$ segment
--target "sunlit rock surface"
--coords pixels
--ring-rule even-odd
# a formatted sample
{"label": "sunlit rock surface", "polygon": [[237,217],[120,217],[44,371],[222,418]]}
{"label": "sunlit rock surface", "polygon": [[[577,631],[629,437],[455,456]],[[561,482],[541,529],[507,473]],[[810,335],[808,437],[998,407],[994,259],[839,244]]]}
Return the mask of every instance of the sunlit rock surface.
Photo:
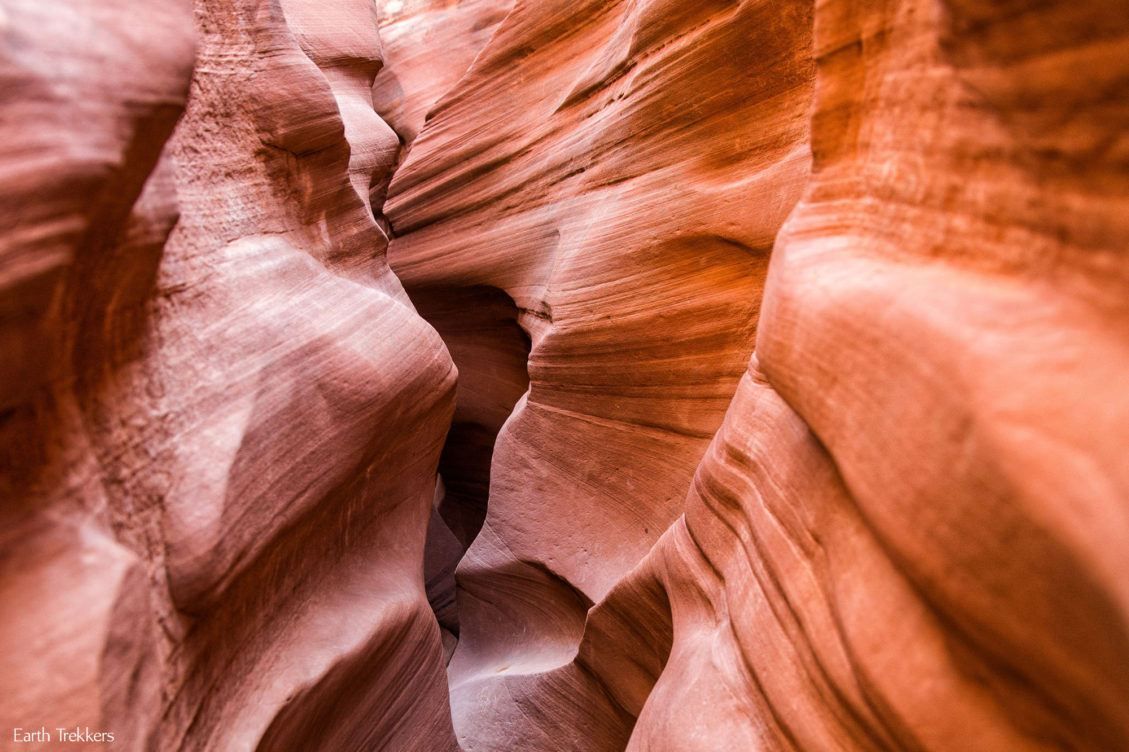
{"label": "sunlit rock surface", "polygon": [[1129,417],[1129,139],[1129,17],[1116,1],[473,0],[62,0],[0,0],[0,749],[107,749],[106,742],[17,741],[12,729],[89,727],[123,750],[385,750],[389,752],[714,752],[718,750],[1116,750],[1129,748]]}
{"label": "sunlit rock surface", "polygon": [[429,114],[466,72],[510,9],[513,0],[380,0],[380,35],[382,43],[384,66],[378,74],[373,87],[373,99],[376,111],[409,144],[418,134]]}

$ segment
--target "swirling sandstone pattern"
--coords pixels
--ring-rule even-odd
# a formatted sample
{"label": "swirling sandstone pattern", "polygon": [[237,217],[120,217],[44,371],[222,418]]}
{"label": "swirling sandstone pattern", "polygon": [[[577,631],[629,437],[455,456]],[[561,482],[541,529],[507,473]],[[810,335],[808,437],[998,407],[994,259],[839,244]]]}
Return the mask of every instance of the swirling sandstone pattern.
{"label": "swirling sandstone pattern", "polygon": [[[450,668],[456,730],[467,749],[503,749],[516,732],[527,749],[1115,749],[1129,745],[1129,652],[1124,584],[1129,478],[1116,454],[1126,439],[1125,240],[1126,20],[1115,4],[934,3],[824,2],[814,14],[815,95],[810,120],[804,116],[808,19],[794,5],[614,3],[585,8],[586,27],[565,24],[565,5],[520,3],[470,73],[438,107],[395,178],[387,211],[398,234],[389,257],[411,292],[435,285],[496,286],[512,295],[533,338],[530,390],[497,442],[486,527],[459,568],[462,638]],[[709,272],[708,291],[725,295],[724,262],[708,238],[738,239],[749,260],[769,244],[739,240],[754,227],[771,238],[801,179],[809,121],[815,174],[776,245],[753,360],[685,500],[662,505],[686,471],[661,432],[685,414],[678,378],[733,386],[718,371],[706,376],[678,338],[697,330],[678,314],[704,303],[693,266],[679,267],[679,247]],[[771,170],[773,148],[798,150],[794,171]],[[760,275],[744,268],[732,289],[752,301]],[[671,301],[647,285],[666,268],[679,291]],[[679,512],[685,512],[645,554],[639,550]],[[725,29],[740,34],[741,49],[724,49]],[[701,318],[720,322],[729,302]],[[691,412],[707,424],[708,401]],[[764,180],[764,195],[740,181]]]}
{"label": "swirling sandstone pattern", "polygon": [[[905,2],[831,2],[817,17],[816,51],[820,64],[813,132],[814,180],[778,241],[757,343],[764,375],[824,446],[868,534],[863,539],[900,574],[888,588],[911,592],[917,600],[897,609],[864,560],[831,568],[824,588],[864,582],[865,591],[826,599],[840,614],[839,641],[857,667],[852,673],[882,725],[867,721],[868,737],[904,748],[1115,749],[1129,746],[1129,595],[1124,578],[1129,560],[1129,467],[1119,455],[1129,436],[1129,396],[1122,375],[1129,366],[1126,244],[1129,239],[1128,107],[1129,21],[1116,3]],[[873,604],[868,618],[849,630],[846,615],[866,598]],[[782,726],[797,735],[802,717],[777,710]],[[829,635],[812,630],[814,647]]]}
{"label": "swirling sandstone pattern", "polygon": [[109,729],[121,750],[678,751],[787,749],[1112,750],[1129,748],[1129,415],[1129,138],[1129,18],[1116,0],[821,0],[149,0],[0,1],[0,735],[0,749],[59,749],[58,743],[13,743],[13,727]]}
{"label": "swirling sandstone pattern", "polygon": [[[623,749],[637,707],[622,708],[602,687],[604,667],[573,663],[590,606],[605,598],[679,516],[690,479],[748,360],[769,247],[808,176],[807,109],[810,99],[810,12],[800,3],[781,11],[769,3],[518,2],[457,88],[438,105],[393,180],[385,210],[397,232],[389,261],[416,300],[453,289],[504,292],[531,341],[528,391],[500,430],[491,465],[489,507],[481,531],[458,568],[460,642],[449,668],[455,727],[466,749],[503,749],[516,737],[529,749]],[[468,370],[456,337],[446,335],[460,372]],[[477,409],[480,397],[474,393],[458,409]]]}
{"label": "swirling sandstone pattern", "polygon": [[[4,175],[5,209],[27,206],[4,226],[4,302],[20,305],[3,323],[28,374],[5,376],[5,490],[2,687],[6,748],[14,727],[86,726],[114,730],[120,749],[453,749],[439,633],[424,596],[421,563],[438,459],[453,406],[455,372],[442,342],[417,314],[382,259],[386,238],[369,206],[369,191],[386,180],[399,155],[398,139],[373,111],[369,90],[381,62],[375,7],[361,0],[330,3],[222,1],[174,2],[147,3],[139,25],[135,3],[6,3]],[[90,59],[71,58],[75,39],[89,39]],[[161,152],[188,94],[184,116]]]}

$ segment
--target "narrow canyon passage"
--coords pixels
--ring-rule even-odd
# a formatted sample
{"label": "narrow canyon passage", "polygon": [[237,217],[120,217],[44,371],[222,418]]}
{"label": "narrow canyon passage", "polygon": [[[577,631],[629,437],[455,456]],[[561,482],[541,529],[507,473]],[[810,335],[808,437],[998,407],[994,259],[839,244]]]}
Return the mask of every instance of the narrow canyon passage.
{"label": "narrow canyon passage", "polygon": [[444,632],[444,640],[449,646],[460,633],[455,588],[455,568],[481,530],[487,514],[492,459],[498,433],[529,385],[527,368],[530,346],[528,334],[517,324],[518,312],[512,300],[502,292],[489,288],[436,288],[409,289],[409,294],[419,314],[439,332],[459,372],[454,415],[439,462],[436,507],[429,526],[425,557],[425,577],[429,601]]}
{"label": "narrow canyon passage", "polygon": [[1129,18],[1118,0],[692,0],[146,0],[0,0],[0,643],[0,749],[213,752],[743,752],[757,750],[1129,750],[1129,389],[1129,141]]}
{"label": "narrow canyon passage", "polygon": [[[404,31],[435,19],[405,11],[387,21],[386,66],[377,79],[374,103],[395,127],[397,112],[431,112],[413,141],[414,123],[400,125],[407,149],[388,191],[385,210],[394,231],[388,259],[421,314],[443,337],[460,372],[455,421],[441,460],[441,517],[467,550],[458,568],[456,600],[433,587],[431,600],[446,633],[458,629],[459,641],[448,668],[455,732],[464,747],[505,749],[520,739],[537,748],[624,749],[641,702],[667,658],[671,617],[665,591],[648,573],[601,610],[613,614],[643,610],[666,617],[631,631],[660,637],[648,642],[649,664],[617,691],[634,695],[627,710],[606,684],[624,681],[577,661],[592,606],[607,599],[680,515],[690,480],[748,362],[772,237],[799,194],[807,168],[803,114],[810,98],[810,54],[803,39],[812,19],[798,9],[771,17],[800,43],[767,66],[753,64],[758,45],[746,43],[766,9],[703,9],[633,53],[614,30],[642,23],[643,9],[626,6],[590,11],[602,28],[559,28],[565,11],[516,6],[455,88],[429,108],[412,105],[402,86],[382,85],[381,76],[420,80],[408,67],[428,56],[398,45],[423,43],[427,33]],[[573,711],[545,716],[536,698],[556,692],[573,699]],[[666,107],[681,98],[702,103],[691,117],[671,117]],[[428,553],[458,553],[438,525]],[[764,206],[736,208],[738,201],[758,194],[772,197]],[[507,71],[515,78],[500,85],[491,71]],[[738,86],[710,77],[733,71]],[[527,35],[547,39],[527,52]],[[710,134],[723,132],[733,141],[718,144]],[[485,144],[466,134],[492,132]],[[450,569],[428,560],[438,576]],[[529,339],[523,348],[514,325]]]}

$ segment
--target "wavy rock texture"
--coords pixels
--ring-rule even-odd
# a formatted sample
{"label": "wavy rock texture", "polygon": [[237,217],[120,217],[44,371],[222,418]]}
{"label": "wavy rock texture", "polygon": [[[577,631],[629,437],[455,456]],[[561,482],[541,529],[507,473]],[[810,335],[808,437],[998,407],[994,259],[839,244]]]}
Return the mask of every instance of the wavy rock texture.
{"label": "wavy rock texture", "polygon": [[373,89],[374,104],[383,119],[408,143],[415,139],[432,109],[466,72],[510,9],[511,0],[381,0],[379,25],[384,65],[376,77]]}
{"label": "wavy rock texture", "polygon": [[416,313],[382,258],[387,239],[369,205],[370,189],[387,181],[400,149],[396,134],[373,112],[370,89],[381,60],[375,7],[369,2],[312,3],[203,0],[191,3],[147,3],[141,24],[134,4],[66,2],[48,12],[36,2],[4,3],[4,159],[4,341],[12,341],[21,375],[4,374],[4,498],[3,625],[5,749],[13,727],[79,725],[112,730],[121,749],[453,749],[441,643],[424,595],[421,562],[440,452],[453,406],[455,371],[441,341]]}
{"label": "wavy rock texture", "polygon": [[[621,680],[610,666],[575,661],[589,608],[610,594],[681,513],[688,484],[749,359],[769,248],[808,176],[807,111],[811,95],[810,12],[803,4],[739,3],[518,2],[457,87],[438,103],[393,180],[385,210],[396,232],[389,261],[421,309],[446,339],[461,373],[483,369],[517,385],[516,338],[499,332],[453,330],[432,314],[430,300],[464,301],[462,309],[482,312],[481,295],[509,303],[512,317],[529,336],[528,389],[506,421],[476,421],[486,431],[498,431],[489,472],[489,504],[481,531],[457,569],[460,640],[449,668],[455,729],[465,749],[505,749],[518,738],[525,749],[624,749],[640,699],[622,705],[603,684]],[[490,410],[500,390],[460,390],[457,414]],[[616,624],[617,606],[610,604],[607,629],[633,629]],[[635,628],[668,632],[660,623]]]}
{"label": "wavy rock texture", "polygon": [[[1129,602],[1123,574],[1129,564],[1129,468],[1119,454],[1129,434],[1129,397],[1119,376],[1129,364],[1126,298],[1129,189],[1126,89],[1129,84],[1129,20],[1115,3],[905,3],[836,2],[821,7],[815,30],[820,65],[813,127],[814,179],[777,243],[758,339],[761,366],[770,383],[826,448],[868,534],[863,539],[895,568],[917,603],[846,629],[836,638],[855,659],[855,680],[899,747],[1010,749],[1051,748],[1117,749],[1129,745]],[[784,709],[796,700],[771,702],[784,728],[795,735],[808,721]],[[866,598],[888,610],[894,602],[866,568]],[[837,566],[825,588],[860,580]],[[842,613],[861,604],[845,594],[827,600]],[[873,745],[884,735],[867,722]],[[829,635],[811,632],[816,649]]]}
{"label": "wavy rock texture", "polygon": [[[531,338],[530,389],[497,438],[485,527],[459,568],[460,642],[449,670],[456,730],[466,749],[579,749],[1112,749],[1126,747],[1128,652],[1124,590],[1128,480],[1116,452],[1125,442],[1125,226],[1126,21],[1115,3],[906,2],[827,2],[810,19],[797,8],[755,3],[592,5],[573,23],[564,5],[519,3],[470,72],[434,111],[393,182],[387,210],[396,232],[390,262],[415,297],[450,287],[505,290]],[[731,369],[751,347],[763,258],[805,175],[809,126],[815,175],[776,244],[752,366],[738,387]],[[733,388],[737,393],[683,503],[686,474]],[[806,116],[808,43],[817,63],[811,121]]]}
{"label": "wavy rock texture", "polygon": [[[443,337],[460,366],[456,409],[440,461],[434,514],[429,526],[424,566],[429,601],[439,621],[448,659],[456,643],[460,628],[456,603],[454,571],[481,527],[486,510],[495,437],[529,383],[526,366],[529,350],[529,338],[518,324],[512,301],[499,290],[450,286],[414,293],[412,302]],[[406,153],[430,112],[437,107],[445,92],[461,78],[509,10],[509,3],[487,0],[452,3],[447,0],[380,3],[380,29],[385,63],[373,84],[373,107],[396,131]],[[386,201],[386,182],[372,192],[373,205]]]}
{"label": "wavy rock texture", "polygon": [[1129,441],[1129,263],[1129,17],[1115,0],[831,0],[785,3],[757,0],[159,0],[0,1],[0,680],[0,749],[60,749],[59,743],[12,744],[11,729],[74,726],[112,731],[121,750],[702,751],[778,749],[1115,750],[1129,745],[1129,466],[1120,455]]}
{"label": "wavy rock texture", "polygon": [[[123,749],[145,749],[152,741],[160,711],[160,675],[155,666],[157,645],[146,561],[112,533],[109,493],[77,394],[80,377],[97,389],[98,372],[78,373],[88,335],[111,337],[123,356],[134,348],[141,315],[124,314],[110,333],[99,314],[115,299],[128,308],[152,282],[155,264],[148,240],[167,232],[173,219],[161,209],[159,176],[145,201],[147,222],[129,216],[183,106],[194,61],[190,8],[172,0],[152,2],[146,30],[125,23],[132,3],[63,1],[52,4],[11,0],[0,6],[0,242],[0,539],[0,722],[5,750],[13,744],[13,729],[95,724],[112,719]],[[101,264],[113,265],[116,245],[128,224],[134,231],[122,250],[134,260],[112,286],[91,274]]]}

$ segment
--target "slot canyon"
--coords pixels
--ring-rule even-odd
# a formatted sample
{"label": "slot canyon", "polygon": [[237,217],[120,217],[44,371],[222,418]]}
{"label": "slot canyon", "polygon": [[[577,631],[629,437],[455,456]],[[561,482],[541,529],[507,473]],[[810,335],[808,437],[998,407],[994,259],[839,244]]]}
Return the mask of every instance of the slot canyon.
{"label": "slot canyon", "polygon": [[0,0],[0,750],[171,752],[632,752],[1129,750],[1129,9],[1119,0]]}

